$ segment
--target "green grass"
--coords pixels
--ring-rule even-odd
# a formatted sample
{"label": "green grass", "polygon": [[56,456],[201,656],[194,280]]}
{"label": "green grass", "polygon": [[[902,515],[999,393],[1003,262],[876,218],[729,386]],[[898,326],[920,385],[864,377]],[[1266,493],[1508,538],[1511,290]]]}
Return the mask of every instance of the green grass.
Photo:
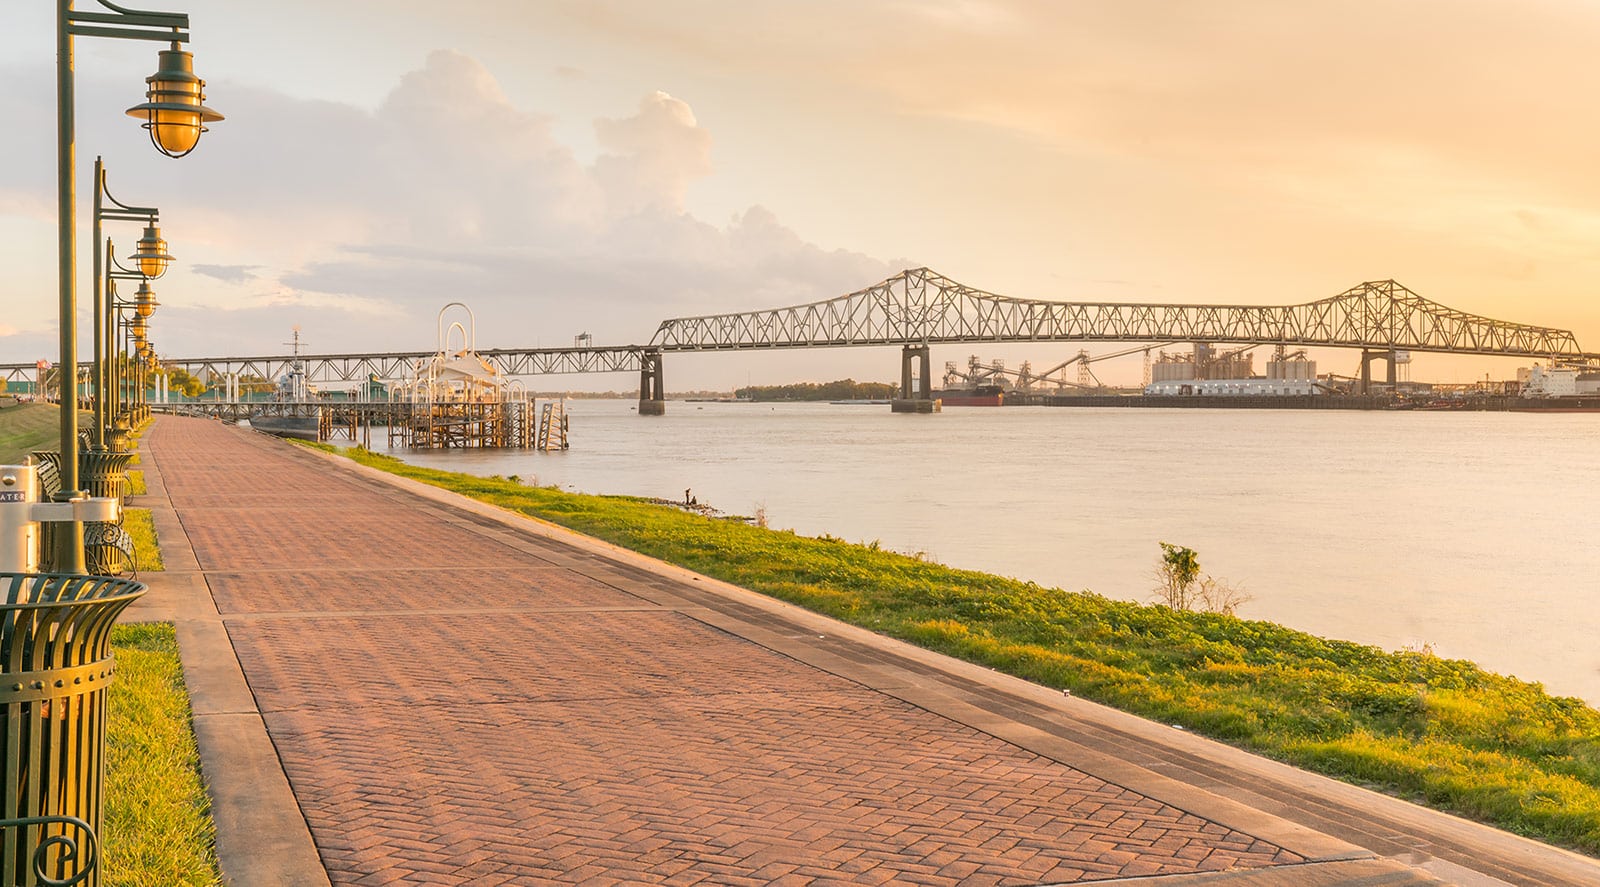
{"label": "green grass", "polygon": [[163,572],[164,567],[150,510],[142,508],[126,508],[124,512],[124,528],[134,540],[135,564],[139,572]]}
{"label": "green grass", "polygon": [[28,403],[10,406],[0,410],[0,464],[18,464],[31,450],[57,450],[60,441],[59,426],[61,415],[57,406],[43,403]]}
{"label": "green grass", "polygon": [[214,847],[215,839],[208,799],[201,780],[187,694],[183,684],[177,644],[171,624],[117,625],[112,637],[117,673],[108,693],[102,883],[110,887],[148,887],[152,885],[216,885],[221,883]]}
{"label": "green grass", "polygon": [[128,480],[129,490],[129,495],[146,495],[148,491],[144,472],[137,470],[130,470],[126,472]]}
{"label": "green grass", "polygon": [[1329,640],[1264,622],[1122,602],[945,566],[829,537],[810,538],[692,514],[629,497],[588,496],[406,465],[390,457],[351,449],[349,458],[563,526],[864,627],[1166,723],[1175,724],[1285,761],[1593,854],[1600,853],[1600,713],[1577,699],[1551,696],[1539,685],[1490,673],[1469,662]]}
{"label": "green grass", "polygon": [[[109,887],[221,885],[208,798],[201,781],[189,706],[172,625],[162,624],[117,625],[111,634],[118,675],[108,691],[104,825],[102,833],[101,882]],[[0,409],[0,462],[15,463],[32,450],[57,448],[59,411],[51,404],[26,404]],[[143,572],[162,569],[148,509],[127,509],[125,525],[135,539],[139,567]],[[142,493],[143,477],[138,477],[135,490]]]}

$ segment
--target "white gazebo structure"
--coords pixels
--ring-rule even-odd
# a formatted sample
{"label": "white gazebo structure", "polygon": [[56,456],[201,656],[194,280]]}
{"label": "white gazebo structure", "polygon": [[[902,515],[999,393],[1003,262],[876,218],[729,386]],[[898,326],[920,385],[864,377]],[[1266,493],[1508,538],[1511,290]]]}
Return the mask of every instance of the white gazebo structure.
{"label": "white gazebo structure", "polygon": [[[431,357],[418,360],[410,376],[391,388],[390,396],[401,419],[390,424],[392,445],[423,448],[446,447],[531,447],[534,441],[533,401],[521,384],[514,385],[476,351],[475,318],[466,304],[452,301],[439,311],[437,349]],[[466,325],[458,320],[445,325],[446,313],[456,307],[466,314]]]}

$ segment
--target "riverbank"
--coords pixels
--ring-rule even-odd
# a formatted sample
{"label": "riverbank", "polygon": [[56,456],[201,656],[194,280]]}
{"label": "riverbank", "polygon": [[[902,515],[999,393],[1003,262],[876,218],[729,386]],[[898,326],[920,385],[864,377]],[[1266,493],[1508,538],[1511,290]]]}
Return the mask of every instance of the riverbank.
{"label": "riverbank", "polygon": [[1468,662],[1328,640],[1263,622],[1138,605],[949,567],[829,537],[813,538],[690,514],[630,497],[582,495],[418,467],[365,451],[347,451],[355,460],[569,528],[834,617],[1315,770],[1592,854],[1600,854],[1600,714],[1577,699],[1549,696],[1537,685],[1490,673]]}
{"label": "riverbank", "polygon": [[1007,393],[1004,404],[1014,406],[1026,406],[1173,409],[1222,409],[1408,411],[1561,413],[1566,412],[1600,412],[1600,397],[1573,397],[1529,398],[1499,395],[1479,395],[1468,397],[1396,397],[1388,395],[1149,395],[1137,394],[1127,395]]}

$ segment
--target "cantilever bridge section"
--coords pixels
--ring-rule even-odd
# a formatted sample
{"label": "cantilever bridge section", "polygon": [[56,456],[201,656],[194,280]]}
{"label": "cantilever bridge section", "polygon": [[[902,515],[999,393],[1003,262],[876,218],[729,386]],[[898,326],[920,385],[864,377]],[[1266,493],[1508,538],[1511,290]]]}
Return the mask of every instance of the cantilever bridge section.
{"label": "cantilever bridge section", "polygon": [[662,352],[885,345],[902,345],[902,399],[913,399],[914,364],[920,363],[920,378],[929,379],[929,345],[945,343],[1063,341],[1081,342],[1204,343],[1361,348],[1363,381],[1373,358],[1387,361],[1390,383],[1394,381],[1396,353],[1410,351],[1523,357],[1572,361],[1595,361],[1600,355],[1583,352],[1569,330],[1502,321],[1458,311],[1422,297],[1393,280],[1369,281],[1327,299],[1288,306],[1063,302],[1012,298],[974,289],[926,268],[910,269],[875,285],[834,299],[783,308],[666,320],[650,343]]}
{"label": "cantilever bridge section", "polygon": [[1189,342],[1359,348],[1585,360],[1600,356],[1582,352],[1571,331],[1495,320],[1458,311],[1425,299],[1393,280],[1365,282],[1329,299],[1287,306],[1059,302],[1001,296],[966,286],[925,268],[908,270],[866,289],[828,300],[785,308],[666,320],[660,326],[650,345],[664,351],[701,351],[832,346],[1046,341]]}
{"label": "cantilever bridge section", "polygon": [[[641,413],[660,412],[664,399],[662,363],[664,353],[863,346],[902,346],[902,395],[910,399],[913,364],[921,362],[921,378],[928,379],[928,348],[935,344],[990,342],[1069,342],[1193,343],[1361,348],[1363,373],[1372,359],[1386,359],[1392,381],[1396,352],[1412,351],[1528,358],[1578,363],[1600,361],[1600,353],[1583,352],[1570,330],[1503,321],[1459,311],[1420,296],[1393,280],[1368,281],[1330,298],[1295,305],[1157,304],[1050,301],[1007,297],[969,287],[926,268],[910,269],[865,289],[823,301],[781,308],[665,320],[646,345],[536,349],[499,348],[478,351],[505,376],[638,372],[641,379]],[[434,356],[431,351],[357,354],[300,355],[310,382],[347,382],[401,378],[417,360]],[[294,355],[256,357],[175,358],[164,362],[200,376],[252,376],[269,381],[288,371]],[[31,379],[35,364],[0,364],[7,380]]]}

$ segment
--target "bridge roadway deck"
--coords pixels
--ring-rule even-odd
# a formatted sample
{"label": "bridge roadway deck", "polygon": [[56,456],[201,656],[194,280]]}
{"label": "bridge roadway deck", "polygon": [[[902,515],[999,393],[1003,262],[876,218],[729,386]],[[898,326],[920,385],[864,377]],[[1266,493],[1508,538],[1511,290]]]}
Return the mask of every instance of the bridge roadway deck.
{"label": "bridge roadway deck", "polygon": [[225,877],[229,885],[387,884],[1055,884],[1097,880],[1154,887],[1600,883],[1595,862],[1285,767],[1189,735],[903,645],[583,537],[211,420],[161,416],[144,440],[146,482],[168,572],[147,575],[153,590],[126,618],[173,620],[178,630]]}

